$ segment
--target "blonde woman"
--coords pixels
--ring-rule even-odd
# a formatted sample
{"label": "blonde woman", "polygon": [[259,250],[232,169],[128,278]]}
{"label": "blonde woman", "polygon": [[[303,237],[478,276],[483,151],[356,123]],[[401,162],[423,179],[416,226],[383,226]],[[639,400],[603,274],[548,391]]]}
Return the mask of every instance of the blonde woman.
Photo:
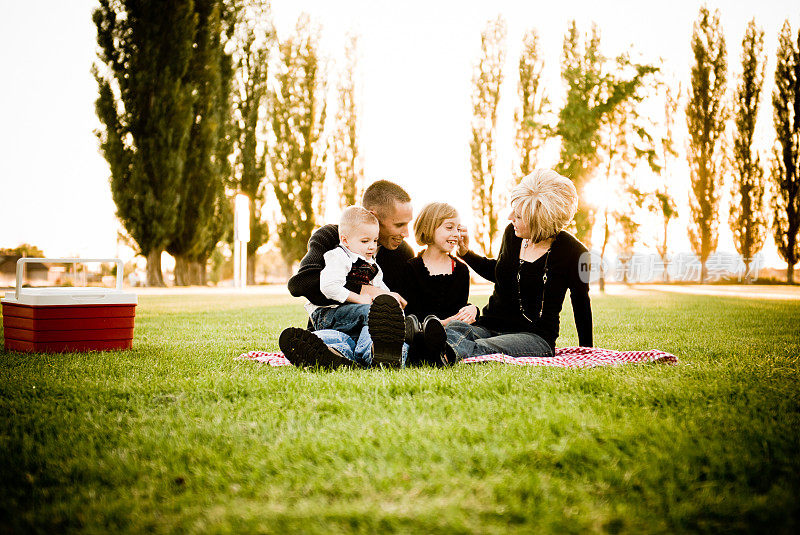
{"label": "blonde woman", "polygon": [[588,281],[588,267],[585,246],[565,230],[577,211],[578,196],[572,181],[551,170],[539,169],[527,176],[512,190],[510,222],[504,234],[498,259],[489,259],[469,251],[467,231],[461,232],[457,254],[479,275],[495,284],[493,293],[476,322],[472,324],[454,320],[446,326],[446,341],[441,350],[450,363],[467,357],[498,353],[514,356],[553,356],[559,331],[559,318],[567,290],[570,294],[580,346],[592,346],[592,319]]}

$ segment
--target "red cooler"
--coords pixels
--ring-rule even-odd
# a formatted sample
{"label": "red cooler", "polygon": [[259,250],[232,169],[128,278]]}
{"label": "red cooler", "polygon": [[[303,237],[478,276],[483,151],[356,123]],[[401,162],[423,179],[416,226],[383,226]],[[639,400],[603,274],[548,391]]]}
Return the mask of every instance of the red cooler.
{"label": "red cooler", "polygon": [[[123,262],[119,259],[58,259],[25,258],[18,260],[16,274],[16,290],[6,294],[2,301],[5,348],[9,350],[32,352],[65,352],[99,350],[122,350],[131,348],[134,328],[135,308],[138,302],[136,294],[122,291]],[[22,283],[25,263],[64,263],[113,262],[117,265],[116,288],[72,287],[22,288]]]}

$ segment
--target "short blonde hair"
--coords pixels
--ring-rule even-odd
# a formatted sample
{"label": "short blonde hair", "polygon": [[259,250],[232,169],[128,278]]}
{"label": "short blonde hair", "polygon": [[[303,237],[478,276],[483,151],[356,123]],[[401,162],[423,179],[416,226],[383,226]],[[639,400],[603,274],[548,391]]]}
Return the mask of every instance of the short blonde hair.
{"label": "short blonde hair", "polygon": [[435,231],[446,219],[458,217],[458,212],[454,207],[446,203],[438,202],[434,202],[425,206],[418,215],[414,223],[414,227],[415,239],[420,246],[433,244]]}
{"label": "short blonde hair", "polygon": [[350,237],[354,231],[361,226],[366,224],[378,226],[379,224],[377,217],[371,212],[360,206],[350,206],[345,208],[341,215],[338,228],[340,237]]}
{"label": "short blonde hair", "polygon": [[512,209],[517,210],[522,219],[528,223],[530,230],[530,241],[535,243],[554,236],[566,227],[576,214],[578,203],[578,197],[576,189],[571,180],[550,169],[537,169],[523,178],[519,184],[512,189],[510,198]]}

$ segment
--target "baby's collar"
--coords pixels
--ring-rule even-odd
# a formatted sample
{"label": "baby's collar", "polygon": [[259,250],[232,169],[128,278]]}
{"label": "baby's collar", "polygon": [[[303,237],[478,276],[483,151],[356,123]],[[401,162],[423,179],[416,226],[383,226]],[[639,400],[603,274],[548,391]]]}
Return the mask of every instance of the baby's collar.
{"label": "baby's collar", "polygon": [[370,264],[376,263],[375,257],[368,259],[363,256],[353,252],[343,243],[338,244],[348,255],[354,262],[356,259],[360,259]]}

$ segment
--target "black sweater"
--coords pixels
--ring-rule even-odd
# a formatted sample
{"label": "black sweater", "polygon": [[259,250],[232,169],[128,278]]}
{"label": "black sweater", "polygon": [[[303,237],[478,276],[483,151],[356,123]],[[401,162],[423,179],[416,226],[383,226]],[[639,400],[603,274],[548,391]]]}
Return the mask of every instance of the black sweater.
{"label": "black sweater", "polygon": [[[309,240],[307,253],[302,259],[297,273],[289,279],[287,286],[292,296],[306,298],[315,305],[320,306],[336,305],[342,304],[324,297],[320,289],[320,273],[324,267],[324,254],[340,245],[340,238],[338,232],[338,225],[326,225],[315,231]],[[413,251],[405,241],[397,249],[391,250],[380,246],[376,257],[376,261],[383,271],[383,280],[390,289],[395,291],[401,288],[406,262],[414,256]],[[353,282],[348,282],[344,287],[355,293],[360,293],[361,285]]]}
{"label": "black sweater", "polygon": [[432,313],[441,319],[445,319],[455,314],[468,303],[470,280],[468,267],[460,261],[454,260],[455,265],[452,274],[431,275],[424,263],[420,255],[408,261],[401,294],[409,302],[405,309],[406,314],[414,314],[421,320]]}
{"label": "black sweater", "polygon": [[509,225],[505,231],[497,260],[482,257],[470,251],[463,258],[479,275],[495,284],[493,293],[476,324],[501,332],[532,332],[542,337],[554,351],[559,331],[559,317],[568,288],[569,289],[580,346],[593,346],[591,309],[588,284],[580,279],[581,264],[587,271],[586,258],[580,256],[587,251],[584,245],[569,233],[562,231],[555,236],[548,257],[526,265],[523,274],[543,273],[546,264],[547,282],[542,284],[541,276],[536,276],[531,280],[522,281],[521,300],[518,274],[521,268],[519,259],[522,239],[515,235],[513,225]]}

